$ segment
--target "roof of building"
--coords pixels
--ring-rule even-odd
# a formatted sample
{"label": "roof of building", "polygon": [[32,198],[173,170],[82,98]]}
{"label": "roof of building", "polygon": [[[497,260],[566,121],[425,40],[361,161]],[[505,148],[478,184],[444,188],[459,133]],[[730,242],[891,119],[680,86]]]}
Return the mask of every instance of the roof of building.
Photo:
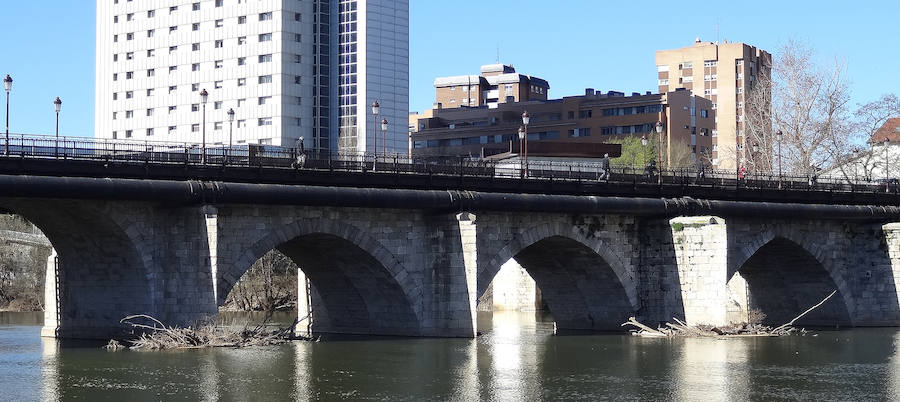
{"label": "roof of building", "polygon": [[479,84],[481,80],[481,76],[477,75],[460,75],[462,76],[439,77],[434,80],[434,86],[437,87],[453,86],[462,85],[475,85]]}
{"label": "roof of building", "polygon": [[515,68],[511,65],[497,64],[490,64],[481,66],[480,71],[483,73],[511,73],[515,72]]}
{"label": "roof of building", "polygon": [[900,142],[900,117],[893,117],[895,118],[890,118],[873,134],[868,143],[878,143],[882,142],[886,139],[890,142]]}

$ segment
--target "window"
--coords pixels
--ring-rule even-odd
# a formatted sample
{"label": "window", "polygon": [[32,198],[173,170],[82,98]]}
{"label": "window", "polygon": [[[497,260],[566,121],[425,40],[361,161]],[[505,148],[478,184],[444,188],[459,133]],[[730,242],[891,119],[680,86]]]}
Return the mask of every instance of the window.
{"label": "window", "polygon": [[214,63],[214,68],[217,69],[222,68],[223,66],[223,60],[216,60]]}
{"label": "window", "polygon": [[216,28],[220,28],[223,27],[223,20],[221,19],[217,20],[215,20],[215,26]]}
{"label": "window", "polygon": [[147,15],[148,18],[152,18],[155,17],[155,10],[148,10]]}
{"label": "window", "polygon": [[245,24],[246,22],[246,16],[239,16],[238,19],[238,24]]}
{"label": "window", "polygon": [[192,71],[195,72],[200,70],[200,64],[198,63],[193,63],[192,66]]}
{"label": "window", "polygon": [[194,132],[199,132],[199,124],[192,124],[191,127],[191,131]]}
{"label": "window", "polygon": [[301,42],[302,40],[302,35],[300,34],[295,34],[294,39],[295,42]]}
{"label": "window", "polygon": [[215,0],[215,7],[221,7],[223,6],[224,0]]}
{"label": "window", "polygon": [[169,13],[171,14],[176,11],[177,11],[178,7],[179,6],[173,6],[169,7]]}
{"label": "window", "polygon": [[301,84],[302,78],[301,76],[295,76],[294,79],[294,83],[297,84]]}
{"label": "window", "polygon": [[192,26],[192,31],[199,31],[200,27],[200,24],[198,23],[193,23]]}
{"label": "window", "polygon": [[126,138],[131,138],[132,136],[132,132],[134,131],[130,130],[126,130],[125,135]]}
{"label": "window", "polygon": [[168,89],[168,93],[170,94],[176,91],[177,90],[177,86],[169,86]]}
{"label": "window", "polygon": [[133,111],[129,110],[127,111],[126,112],[126,116],[127,120],[128,118],[132,118],[133,116]]}
{"label": "window", "polygon": [[271,12],[266,12],[264,13],[260,13],[259,16],[259,21],[273,20],[273,13]]}
{"label": "window", "polygon": [[126,72],[126,79],[132,79],[133,77],[133,72]]}
{"label": "window", "polygon": [[704,61],[704,67],[716,67],[717,65],[717,60],[708,60]]}
{"label": "window", "polygon": [[592,116],[592,110],[580,110],[579,113],[579,118],[582,119],[587,118],[591,118]]}
{"label": "window", "polygon": [[113,57],[113,61],[116,62],[118,61],[118,54],[114,54]]}
{"label": "window", "polygon": [[116,120],[117,118],[117,112],[113,112],[112,117],[113,120]]}
{"label": "window", "polygon": [[117,81],[118,75],[117,73],[113,73],[113,81]]}
{"label": "window", "polygon": [[242,128],[246,126],[246,120],[242,120],[244,119],[240,120],[237,120],[237,128]]}
{"label": "window", "polygon": [[200,3],[198,2],[192,4],[192,10],[195,11],[199,11],[200,9]]}
{"label": "window", "polygon": [[223,81],[219,80],[214,82],[214,88],[217,89],[221,89]]}
{"label": "window", "polygon": [[261,63],[271,62],[272,60],[272,55],[270,54],[266,54],[262,55],[259,55],[258,58],[259,59],[258,62]]}
{"label": "window", "polygon": [[267,84],[272,82],[272,77],[273,76],[269,75],[258,76],[258,83],[261,84]]}
{"label": "window", "polygon": [[213,47],[218,48],[222,48],[224,45],[224,40],[217,40],[214,42],[215,46]]}
{"label": "window", "polygon": [[668,85],[669,83],[668,79],[659,79],[658,81],[658,85],[661,86]]}
{"label": "window", "polygon": [[214,124],[213,129],[217,131],[220,130],[222,130],[223,124],[222,122],[214,122]]}
{"label": "window", "polygon": [[294,55],[294,63],[301,63],[301,55]]}
{"label": "window", "polygon": [[154,49],[150,49],[148,50],[147,51],[147,57],[154,57],[155,55],[155,51]]}
{"label": "window", "polygon": [[192,91],[199,91],[199,83],[195,83],[193,84],[192,85]]}
{"label": "window", "polygon": [[242,98],[237,100],[237,107],[242,107],[246,101],[246,99]]}
{"label": "window", "polygon": [[147,89],[146,91],[146,95],[147,97],[151,97],[154,96],[155,89]]}
{"label": "window", "polygon": [[155,76],[155,69],[148,69],[147,72],[147,77],[151,77]]}
{"label": "window", "polygon": [[118,16],[114,16],[114,23],[118,23]]}
{"label": "window", "polygon": [[272,34],[270,33],[266,33],[264,34],[259,34],[258,39],[259,42],[264,42],[273,40],[272,39]]}
{"label": "window", "polygon": [[239,57],[237,60],[237,64],[240,66],[245,65],[246,63],[246,58],[244,57]]}
{"label": "window", "polygon": [[127,22],[128,21],[132,21],[134,16],[133,12],[126,15]]}
{"label": "window", "polygon": [[246,38],[246,36],[241,36],[243,37],[238,37],[237,41],[238,43],[238,45],[245,45],[247,41]]}
{"label": "window", "polygon": [[263,105],[267,104],[268,101],[272,99],[272,98],[273,97],[269,96],[258,97],[258,105]]}
{"label": "window", "polygon": [[155,33],[155,30],[153,29],[151,29],[147,31],[147,37],[150,38],[154,37]]}
{"label": "window", "polygon": [[223,102],[221,101],[215,101],[214,104],[214,109],[216,109],[217,110],[222,108],[223,104]]}
{"label": "window", "polygon": [[177,106],[169,106],[168,109],[169,114],[171,114],[177,111]]}
{"label": "window", "polygon": [[127,52],[126,55],[126,60],[132,60],[134,57],[134,53],[132,52]]}
{"label": "window", "polygon": [[118,133],[117,131],[113,131],[112,134],[112,139],[117,139]]}
{"label": "window", "polygon": [[118,98],[118,93],[115,93],[114,91],[113,96],[113,100],[117,100]]}
{"label": "window", "polygon": [[177,128],[176,126],[168,126],[168,133],[171,134],[175,133]]}
{"label": "window", "polygon": [[170,46],[169,48],[169,52],[170,54],[176,51],[177,50],[177,46]]}
{"label": "window", "polygon": [[245,86],[246,84],[246,78],[239,78],[237,81],[237,85],[238,87]]}
{"label": "window", "polygon": [[302,21],[302,14],[300,13],[295,13],[294,17],[295,21],[300,22]]}
{"label": "window", "polygon": [[272,121],[271,117],[267,117],[263,118],[259,118],[258,121],[258,126],[267,126],[272,125]]}
{"label": "window", "polygon": [[114,35],[114,42],[118,42],[118,35]]}
{"label": "window", "polygon": [[149,108],[147,109],[146,110],[146,116],[151,117],[149,116],[153,116],[154,112],[154,110],[153,108]]}
{"label": "window", "polygon": [[192,104],[191,107],[191,111],[194,112],[198,112],[200,108],[200,105],[198,104]]}
{"label": "window", "polygon": [[177,30],[177,26],[170,26],[169,28],[169,32],[171,33]]}
{"label": "window", "polygon": [[200,49],[200,44],[198,43],[193,43],[192,46],[192,51],[199,51]]}

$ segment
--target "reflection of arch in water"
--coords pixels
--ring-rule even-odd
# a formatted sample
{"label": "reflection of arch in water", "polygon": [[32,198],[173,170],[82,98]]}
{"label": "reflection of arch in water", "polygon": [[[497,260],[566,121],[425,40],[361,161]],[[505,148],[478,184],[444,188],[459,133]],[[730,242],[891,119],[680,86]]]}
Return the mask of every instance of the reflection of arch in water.
{"label": "reflection of arch in water", "polygon": [[419,335],[421,306],[409,300],[421,300],[421,287],[417,287],[401,262],[375,239],[353,226],[329,220],[312,221],[302,221],[273,230],[239,255],[229,271],[220,276],[218,297],[220,306],[236,281],[254,262],[273,249],[277,249],[295,262],[309,280],[312,288],[313,332],[407,335]]}
{"label": "reflection of arch in water", "polygon": [[157,283],[158,274],[147,269],[154,250],[142,251],[134,245],[143,240],[139,230],[125,230],[135,222],[123,222],[117,218],[125,215],[102,203],[61,200],[34,200],[0,199],[0,209],[18,214],[36,225],[48,238],[57,253],[56,273],[51,264],[48,268],[51,281],[44,282],[52,285],[55,277],[56,300],[44,300],[47,311],[56,311],[55,317],[47,317],[43,334],[47,336],[105,339],[120,334],[122,327],[118,320],[129,314],[158,314],[154,296],[158,288]]}
{"label": "reflection of arch in water", "polygon": [[739,247],[729,262],[727,280],[732,281],[746,281],[746,299],[744,305],[760,311],[767,316],[763,322],[770,325],[779,325],[785,323],[820,301],[834,290],[838,291],[829,301],[798,321],[797,325],[852,326],[852,304],[849,299],[849,288],[830,261],[819,245],[795,240],[787,234],[767,232],[749,239],[744,247]]}
{"label": "reflection of arch in water", "polygon": [[571,226],[561,225],[545,225],[526,231],[508,243],[483,265],[478,275],[478,296],[482,296],[503,263],[513,258],[528,271],[540,289],[542,297],[554,318],[559,329],[621,330],[620,324],[637,310],[636,290],[632,276],[628,274],[620,257],[610,252],[602,242],[589,240]]}

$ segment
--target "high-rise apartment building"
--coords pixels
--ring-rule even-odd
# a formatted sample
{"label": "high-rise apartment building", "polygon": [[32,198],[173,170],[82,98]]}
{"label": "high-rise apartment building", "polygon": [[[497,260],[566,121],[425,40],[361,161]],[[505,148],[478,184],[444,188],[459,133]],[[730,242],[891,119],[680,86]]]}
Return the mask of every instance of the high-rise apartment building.
{"label": "high-rise apartment building", "polygon": [[446,108],[487,106],[493,108],[497,107],[499,103],[514,102],[523,102],[533,100],[547,100],[550,86],[546,80],[536,77],[519,74],[512,65],[494,64],[481,66],[481,75],[470,75],[443,77],[435,78],[434,83],[436,94],[436,107]]}
{"label": "high-rise apartment building", "polygon": [[743,43],[725,43],[704,42],[697,39],[692,46],[679,49],[656,51],[656,57],[658,88],[661,93],[681,88],[689,89],[698,96],[703,96],[711,101],[716,112],[716,129],[713,133],[713,162],[715,166],[725,169],[732,169],[740,166],[747,157],[748,148],[744,146],[745,139],[743,133],[746,95],[762,77],[771,78],[771,56],[768,52]]}
{"label": "high-rise apartment building", "polygon": [[228,109],[234,109],[233,143],[293,146],[301,135],[308,149],[350,152],[372,152],[374,119],[370,106],[376,100],[381,104],[378,121],[389,120],[385,143],[378,123],[379,152],[385,144],[389,152],[406,152],[408,100],[408,0],[97,0],[96,107],[95,137],[158,141],[200,143],[204,125],[200,91],[206,89],[210,96],[206,108],[206,145],[227,145],[229,136]]}

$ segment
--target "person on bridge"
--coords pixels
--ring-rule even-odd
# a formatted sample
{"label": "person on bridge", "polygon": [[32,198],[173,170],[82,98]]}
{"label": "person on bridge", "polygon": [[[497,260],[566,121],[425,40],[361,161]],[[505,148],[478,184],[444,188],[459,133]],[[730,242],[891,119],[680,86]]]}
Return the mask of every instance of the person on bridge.
{"label": "person on bridge", "polygon": [[597,179],[600,180],[609,181],[610,173],[610,161],[608,153],[605,153],[603,158],[600,161],[600,177]]}
{"label": "person on bridge", "polygon": [[655,160],[651,160],[647,165],[644,172],[647,180],[651,180],[657,173],[656,161]]}
{"label": "person on bridge", "polygon": [[303,168],[306,160],[306,155],[304,146],[303,137],[299,137],[296,144],[296,159],[294,163],[294,168]]}

